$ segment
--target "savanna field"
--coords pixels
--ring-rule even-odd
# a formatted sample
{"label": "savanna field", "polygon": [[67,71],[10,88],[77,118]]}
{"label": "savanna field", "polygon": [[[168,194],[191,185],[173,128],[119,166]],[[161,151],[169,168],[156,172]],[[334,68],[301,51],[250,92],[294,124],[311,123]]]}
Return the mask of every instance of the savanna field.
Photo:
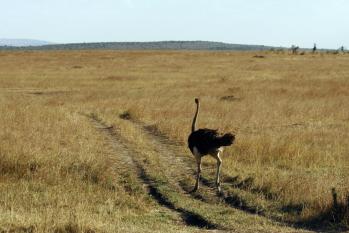
{"label": "savanna field", "polygon": [[[349,55],[320,53],[299,55],[265,52],[133,51],[0,51],[0,232],[87,232],[289,232],[344,231],[349,229]],[[194,97],[200,97],[201,106],[197,124],[199,128],[217,129],[221,132],[234,132],[237,142],[224,150],[221,179],[224,195],[217,195],[214,186],[216,160],[204,156],[202,185],[197,193],[189,193],[195,182],[195,159],[186,145],[195,109]]]}

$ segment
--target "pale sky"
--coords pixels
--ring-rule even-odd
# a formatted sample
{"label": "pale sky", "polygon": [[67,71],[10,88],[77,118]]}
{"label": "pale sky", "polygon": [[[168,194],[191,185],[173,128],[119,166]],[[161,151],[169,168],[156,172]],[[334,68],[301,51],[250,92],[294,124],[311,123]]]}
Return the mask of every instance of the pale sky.
{"label": "pale sky", "polygon": [[0,0],[0,38],[16,38],[37,39],[60,43],[85,42],[130,41],[190,40],[204,40],[243,44],[258,44],[278,46],[290,46],[294,44],[303,47],[312,47],[315,41],[319,48],[338,48],[343,45],[349,48],[349,0],[189,0]]}

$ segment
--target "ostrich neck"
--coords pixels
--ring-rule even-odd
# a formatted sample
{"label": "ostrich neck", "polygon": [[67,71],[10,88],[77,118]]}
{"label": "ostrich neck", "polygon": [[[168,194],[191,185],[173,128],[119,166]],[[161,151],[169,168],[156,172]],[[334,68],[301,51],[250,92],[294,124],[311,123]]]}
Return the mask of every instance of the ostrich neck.
{"label": "ostrich neck", "polygon": [[197,104],[196,112],[193,119],[192,126],[192,132],[194,132],[196,127],[196,122],[199,110],[199,104]]}

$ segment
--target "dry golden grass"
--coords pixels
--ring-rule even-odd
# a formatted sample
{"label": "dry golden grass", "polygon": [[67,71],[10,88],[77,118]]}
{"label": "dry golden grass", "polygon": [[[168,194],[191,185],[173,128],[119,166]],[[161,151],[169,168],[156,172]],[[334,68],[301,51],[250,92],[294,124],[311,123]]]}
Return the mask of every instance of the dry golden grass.
{"label": "dry golden grass", "polygon": [[[174,141],[182,143],[183,157],[192,156],[186,148],[186,142],[194,110],[194,97],[201,97],[202,106],[198,121],[198,127],[216,128],[236,133],[237,139],[235,145],[226,149],[223,158],[223,171],[226,177],[236,178],[235,188],[225,186],[249,205],[263,207],[270,218],[309,226],[330,218],[333,208],[332,187],[338,192],[339,205],[344,207],[349,190],[348,184],[349,176],[349,112],[349,56],[324,54],[297,56],[264,52],[265,58],[254,58],[255,53],[215,52],[151,52],[75,51],[71,52],[0,52],[0,123],[2,127],[0,136],[0,229],[20,231],[33,229],[40,232],[54,231],[59,232],[79,232],[152,231],[196,231],[177,223],[179,218],[164,210],[145,193],[133,172],[121,173],[113,159],[115,155],[103,138],[83,114],[95,113],[105,121],[118,127],[126,141],[154,163],[148,166],[161,178],[161,167],[149,144],[131,123],[118,118],[120,114],[128,112],[133,119],[155,127]],[[204,158],[205,176],[213,179],[214,160]],[[348,225],[348,216],[341,216],[340,225]],[[276,231],[267,220],[265,227]],[[243,222],[235,227],[244,227]]]}

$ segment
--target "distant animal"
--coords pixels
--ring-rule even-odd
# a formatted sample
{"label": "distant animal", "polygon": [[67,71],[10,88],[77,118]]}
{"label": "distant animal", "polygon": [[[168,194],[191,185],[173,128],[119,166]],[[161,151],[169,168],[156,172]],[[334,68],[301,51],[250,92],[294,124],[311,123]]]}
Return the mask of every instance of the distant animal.
{"label": "distant animal", "polygon": [[298,50],[299,50],[299,46],[292,45],[290,49],[292,53],[293,54],[297,54]]}
{"label": "distant animal", "polygon": [[196,112],[194,116],[192,124],[191,133],[188,138],[188,145],[190,150],[194,156],[196,160],[197,166],[197,171],[196,182],[194,188],[192,192],[198,191],[201,171],[201,161],[202,157],[206,155],[210,155],[217,160],[217,164],[216,179],[215,181],[218,192],[221,192],[220,181],[220,174],[222,162],[220,156],[223,151],[223,147],[232,145],[235,139],[235,135],[231,133],[227,133],[223,135],[220,135],[217,130],[209,129],[206,128],[195,130],[196,120],[197,120],[200,104],[198,98],[195,98],[196,108]]}

